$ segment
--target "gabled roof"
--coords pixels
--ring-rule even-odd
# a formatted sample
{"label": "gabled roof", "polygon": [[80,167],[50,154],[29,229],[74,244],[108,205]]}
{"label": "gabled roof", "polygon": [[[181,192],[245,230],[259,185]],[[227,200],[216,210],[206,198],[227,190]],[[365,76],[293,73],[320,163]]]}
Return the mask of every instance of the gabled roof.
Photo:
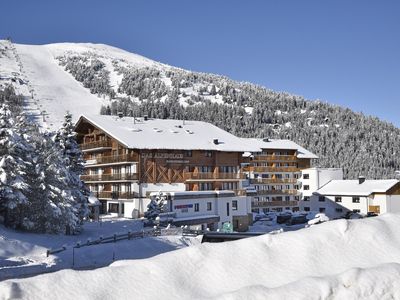
{"label": "gabled roof", "polygon": [[284,139],[280,140],[274,139],[268,139],[268,141],[264,140],[265,139],[247,138],[242,138],[245,143],[249,145],[253,145],[253,147],[257,147],[263,149],[282,149],[297,150],[297,157],[299,158],[303,158],[316,159],[319,157],[301,146],[290,140]]}
{"label": "gabled roof", "polygon": [[389,180],[366,180],[360,184],[358,180],[332,180],[315,192],[315,194],[325,195],[340,196],[368,196],[375,193],[385,193],[398,183],[399,181],[395,179],[391,179]]}
{"label": "gabled roof", "polygon": [[[127,147],[133,149],[151,149],[186,150],[211,150],[229,152],[257,152],[261,150],[258,147],[252,144],[243,143],[243,140],[209,123],[198,121],[187,121],[167,119],[154,119],[150,118],[146,121],[141,118],[111,116],[105,115],[82,115],[76,124],[76,128],[85,120],[114,138]],[[217,144],[214,143],[214,139],[218,140]]]}

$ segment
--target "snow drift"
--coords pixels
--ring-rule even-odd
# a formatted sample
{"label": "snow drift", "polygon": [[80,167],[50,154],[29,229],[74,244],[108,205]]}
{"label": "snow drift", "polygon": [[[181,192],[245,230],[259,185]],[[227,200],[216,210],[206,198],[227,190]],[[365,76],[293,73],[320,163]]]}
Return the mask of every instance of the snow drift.
{"label": "snow drift", "polygon": [[152,299],[156,298],[171,299],[207,298],[248,299],[275,299],[279,298],[294,299],[355,299],[400,298],[400,215],[388,214],[379,217],[359,220],[336,220],[294,232],[262,236],[233,242],[218,244],[204,244],[164,254],[148,259],[117,262],[108,267],[91,271],[80,271],[66,270],[25,279],[4,281],[0,285],[0,293],[3,298],[48,299],[125,299],[129,298]]}

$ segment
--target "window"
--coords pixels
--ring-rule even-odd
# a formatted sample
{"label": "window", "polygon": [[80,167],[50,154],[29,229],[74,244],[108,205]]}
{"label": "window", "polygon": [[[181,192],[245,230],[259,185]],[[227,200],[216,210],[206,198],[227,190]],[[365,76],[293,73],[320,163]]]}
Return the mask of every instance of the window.
{"label": "window", "polygon": [[304,185],[304,190],[309,190],[309,185]]}
{"label": "window", "polygon": [[187,151],[186,150],[184,155],[187,157],[192,157],[192,151],[190,150]]}
{"label": "window", "polygon": [[303,179],[309,179],[309,174],[303,174]]}
{"label": "window", "polygon": [[341,208],[336,208],[335,211],[339,213],[342,213],[343,211],[343,209]]}
{"label": "window", "polygon": [[194,211],[197,212],[199,211],[199,203],[195,203],[194,206]]}
{"label": "window", "polygon": [[319,196],[318,201],[321,202],[325,202],[325,197],[323,196]]}
{"label": "window", "polygon": [[230,214],[229,203],[230,202],[226,203],[227,215],[228,217]]}
{"label": "window", "polygon": [[238,204],[237,200],[233,200],[232,203],[232,210],[238,210]]}
{"label": "window", "polygon": [[208,157],[212,157],[212,151],[205,151],[205,156]]}
{"label": "window", "polygon": [[360,213],[360,209],[353,209],[353,212],[356,213]]}
{"label": "window", "polygon": [[319,210],[320,213],[324,213],[326,209],[324,207],[320,207]]}
{"label": "window", "polygon": [[304,211],[308,212],[309,210],[310,212],[310,207],[304,207]]}
{"label": "window", "polygon": [[290,196],[285,196],[285,201],[290,201]]}
{"label": "window", "polygon": [[304,201],[310,201],[310,196],[305,196],[303,200]]}
{"label": "window", "polygon": [[338,196],[335,197],[335,202],[342,202],[342,197]]}
{"label": "window", "polygon": [[254,197],[254,201],[257,202],[259,201],[259,197]]}
{"label": "window", "polygon": [[207,202],[207,211],[211,211],[212,209],[212,202]]}
{"label": "window", "polygon": [[353,197],[352,200],[353,203],[360,203],[360,198],[358,197]]}
{"label": "window", "polygon": [[118,203],[109,203],[108,208],[108,212],[111,213],[118,213],[118,209],[119,207]]}
{"label": "window", "polygon": [[284,210],[280,207],[278,208],[276,208],[275,211],[277,212],[281,212]]}
{"label": "window", "polygon": [[264,208],[262,209],[264,213],[267,213],[271,210],[268,208]]}

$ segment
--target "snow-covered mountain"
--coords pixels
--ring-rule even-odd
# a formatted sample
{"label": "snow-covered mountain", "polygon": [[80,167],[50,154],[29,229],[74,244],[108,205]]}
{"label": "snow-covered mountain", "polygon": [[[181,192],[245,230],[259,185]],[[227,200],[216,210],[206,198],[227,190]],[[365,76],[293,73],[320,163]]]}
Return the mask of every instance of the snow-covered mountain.
{"label": "snow-covered mountain", "polygon": [[51,128],[57,127],[61,124],[64,114],[68,110],[76,117],[85,112],[98,113],[102,104],[109,104],[109,100],[99,95],[93,94],[64,69],[57,57],[64,56],[81,56],[94,55],[101,58],[110,74],[110,83],[117,90],[118,84],[121,80],[121,75],[117,74],[112,65],[113,60],[135,67],[153,67],[162,65],[138,55],[134,54],[106,45],[82,44],[65,43],[45,45],[23,45],[15,44],[2,40],[0,44],[0,87],[10,83],[15,87],[16,91],[26,97],[29,112],[41,123]]}
{"label": "snow-covered mountain", "polygon": [[12,44],[8,41],[0,41],[0,87],[11,83],[19,93],[24,94],[27,104],[27,111],[39,122],[49,128],[53,129],[59,126],[66,111],[70,111],[75,119],[82,113],[94,113],[115,114],[120,111],[125,114],[139,116],[147,113],[150,117],[167,118],[182,118],[207,121],[239,136],[246,137],[290,138],[320,156],[318,164],[323,167],[343,167],[346,178],[357,178],[360,174],[372,178],[394,178],[396,170],[400,170],[400,129],[387,122],[321,101],[309,101],[300,96],[275,91],[249,83],[235,81],[223,76],[189,71],[166,65],[120,49],[100,44],[86,44],[64,43],[37,46]]}

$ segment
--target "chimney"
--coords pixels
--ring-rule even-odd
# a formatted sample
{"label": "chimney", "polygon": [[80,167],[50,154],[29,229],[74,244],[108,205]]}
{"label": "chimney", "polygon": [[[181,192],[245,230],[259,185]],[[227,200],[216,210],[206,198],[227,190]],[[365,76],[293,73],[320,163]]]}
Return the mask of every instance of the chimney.
{"label": "chimney", "polygon": [[144,115],[143,118],[144,121],[148,121],[148,115]]}
{"label": "chimney", "polygon": [[358,180],[359,182],[359,184],[361,184],[365,182],[366,178],[363,176],[359,176]]}
{"label": "chimney", "polygon": [[121,112],[117,112],[117,114],[119,118],[123,118],[123,113]]}
{"label": "chimney", "polygon": [[218,139],[216,137],[214,140],[213,138],[213,143],[216,145],[220,144],[219,143]]}

